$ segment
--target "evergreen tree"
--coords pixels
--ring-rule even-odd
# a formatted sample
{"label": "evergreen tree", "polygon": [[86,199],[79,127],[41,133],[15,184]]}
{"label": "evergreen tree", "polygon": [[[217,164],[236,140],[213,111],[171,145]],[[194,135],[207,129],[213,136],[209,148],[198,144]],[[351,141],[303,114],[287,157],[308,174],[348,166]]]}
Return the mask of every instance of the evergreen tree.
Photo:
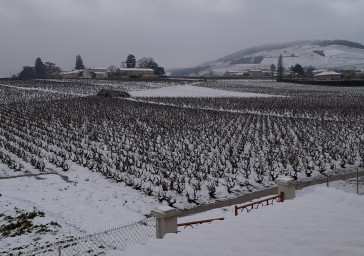
{"label": "evergreen tree", "polygon": [[18,76],[20,79],[24,79],[35,78],[35,74],[34,67],[26,66],[24,66],[22,71],[20,72]]}
{"label": "evergreen tree", "polygon": [[133,54],[129,54],[126,60],[126,64],[127,68],[135,68],[136,66],[136,59],[134,55]]}
{"label": "evergreen tree", "polygon": [[297,63],[292,69],[292,71],[300,75],[304,75],[304,71],[303,67],[299,64]]}
{"label": "evergreen tree", "polygon": [[79,55],[76,56],[75,69],[80,70],[84,69],[85,67],[83,63],[82,57]]}
{"label": "evergreen tree", "polygon": [[34,68],[35,76],[38,78],[44,78],[46,75],[46,67],[40,58],[38,57],[36,60]]}
{"label": "evergreen tree", "polygon": [[280,55],[278,59],[277,68],[277,80],[281,80],[283,77],[284,73],[283,58],[281,54]]}
{"label": "evergreen tree", "polygon": [[273,64],[272,63],[270,68],[273,73],[276,69],[276,66]]}
{"label": "evergreen tree", "polygon": [[158,76],[165,75],[165,72],[164,67],[158,67],[155,71],[154,69],[155,75],[160,75]]}

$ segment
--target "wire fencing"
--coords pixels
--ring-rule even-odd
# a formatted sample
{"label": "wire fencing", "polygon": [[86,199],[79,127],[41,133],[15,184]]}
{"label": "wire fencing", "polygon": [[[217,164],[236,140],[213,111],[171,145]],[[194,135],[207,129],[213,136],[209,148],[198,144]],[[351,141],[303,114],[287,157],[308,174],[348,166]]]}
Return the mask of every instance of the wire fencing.
{"label": "wire fencing", "polygon": [[350,193],[356,193],[354,194],[364,195],[364,177],[358,177],[358,179],[355,178],[346,180],[341,180],[330,182],[329,180],[329,185],[327,186]]}
{"label": "wire fencing", "polygon": [[51,244],[44,245],[44,246],[20,253],[17,255],[32,256],[64,256],[87,255],[93,256],[100,255],[104,255],[109,251],[123,251],[131,244],[144,244],[151,238],[156,238],[156,217],[151,217],[128,225],[112,229],[77,238],[71,238]]}
{"label": "wire fencing", "polygon": [[328,176],[327,179],[326,183],[318,184],[310,186],[309,186],[296,190],[296,197],[301,197],[307,194],[314,193],[318,187],[329,187],[333,188],[350,193],[354,193],[360,195],[364,195],[364,176],[353,178],[345,180],[330,180],[330,176]]}

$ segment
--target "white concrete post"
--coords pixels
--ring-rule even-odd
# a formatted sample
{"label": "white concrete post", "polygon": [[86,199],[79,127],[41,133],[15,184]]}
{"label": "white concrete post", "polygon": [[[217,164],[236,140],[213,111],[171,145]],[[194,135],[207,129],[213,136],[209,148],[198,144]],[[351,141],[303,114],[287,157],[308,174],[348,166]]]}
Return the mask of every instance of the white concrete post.
{"label": "white concrete post", "polygon": [[293,178],[284,176],[280,177],[278,177],[275,182],[278,186],[278,193],[279,195],[282,191],[284,194],[284,200],[290,200],[295,198],[295,187],[296,183]]}
{"label": "white concrete post", "polygon": [[156,224],[156,238],[161,239],[163,238],[166,233],[177,233],[177,216],[178,216],[180,212],[176,209],[168,206],[164,206],[155,210],[151,210],[151,215],[155,216],[157,221]]}

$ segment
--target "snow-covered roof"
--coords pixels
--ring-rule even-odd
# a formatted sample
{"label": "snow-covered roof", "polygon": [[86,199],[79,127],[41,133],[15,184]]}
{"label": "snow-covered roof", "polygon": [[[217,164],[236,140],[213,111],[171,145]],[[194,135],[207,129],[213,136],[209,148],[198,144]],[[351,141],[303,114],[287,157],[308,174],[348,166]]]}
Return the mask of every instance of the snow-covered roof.
{"label": "snow-covered roof", "polygon": [[62,73],[64,74],[77,74],[83,71],[81,70],[74,70],[70,71],[66,71]]}
{"label": "snow-covered roof", "polygon": [[107,68],[84,68],[91,72],[93,72],[97,70],[98,71],[103,71],[107,72]]}
{"label": "snow-covered roof", "polygon": [[320,70],[313,70],[312,73],[315,74],[317,74],[325,71],[327,71],[322,69]]}
{"label": "snow-covered roof", "polygon": [[[166,234],[163,239],[150,240],[145,246],[137,245],[128,248],[122,255],[137,256],[141,255],[158,256],[172,255],[176,256],[195,255],[227,255],[231,256],[240,255],[293,255],[297,256],[318,255],[363,255],[364,221],[362,217],[364,210],[364,197],[329,188],[322,187],[310,194],[291,200],[279,203],[246,213],[242,213],[237,216],[226,217],[224,221],[216,221],[209,224],[204,224],[191,228],[182,229],[176,234]],[[111,253],[106,256],[118,255]]]}
{"label": "snow-covered roof", "polygon": [[324,71],[320,73],[319,73],[313,76],[323,76],[336,75],[340,75],[342,74],[334,71]]}

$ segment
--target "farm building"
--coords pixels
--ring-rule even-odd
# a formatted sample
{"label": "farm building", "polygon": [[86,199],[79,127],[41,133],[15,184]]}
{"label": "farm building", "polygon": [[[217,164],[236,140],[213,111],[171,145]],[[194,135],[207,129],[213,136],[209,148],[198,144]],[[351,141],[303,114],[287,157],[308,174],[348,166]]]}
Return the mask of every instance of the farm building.
{"label": "farm building", "polygon": [[263,75],[263,71],[261,70],[249,70],[248,73],[250,77],[262,77]]}
{"label": "farm building", "polygon": [[116,72],[117,75],[120,76],[154,76],[154,71],[153,69],[149,69],[133,68],[118,68]]}
{"label": "farm building", "polygon": [[84,71],[81,70],[72,70],[74,71],[63,72],[62,75],[63,78],[70,78],[70,79],[74,78],[78,78],[82,76],[82,72]]}
{"label": "farm building", "polygon": [[107,78],[108,76],[108,72],[106,68],[86,68],[83,70],[83,74],[82,77],[85,78]]}
{"label": "farm building", "polygon": [[312,72],[313,76],[314,76],[325,71],[327,71],[322,69],[320,70],[313,70]]}
{"label": "farm building", "polygon": [[247,72],[241,71],[225,71],[227,72],[223,75],[226,76],[243,76],[247,75]]}
{"label": "farm building", "polygon": [[343,74],[332,71],[324,71],[315,75],[314,76],[314,80],[340,80],[342,79],[342,75]]}

